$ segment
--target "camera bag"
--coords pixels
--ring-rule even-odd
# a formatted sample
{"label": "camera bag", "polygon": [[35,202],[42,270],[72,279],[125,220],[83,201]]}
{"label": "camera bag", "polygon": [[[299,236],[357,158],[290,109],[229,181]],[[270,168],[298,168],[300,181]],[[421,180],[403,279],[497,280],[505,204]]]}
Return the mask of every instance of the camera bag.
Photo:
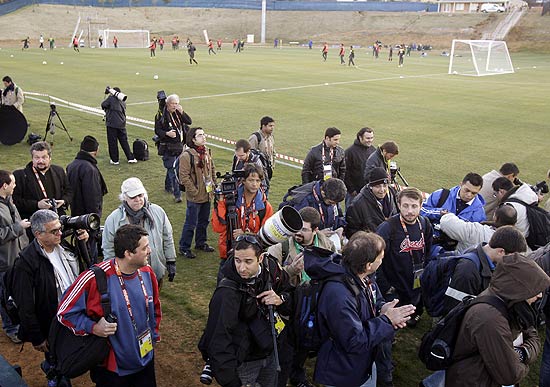
{"label": "camera bag", "polygon": [[148,145],[146,141],[142,139],[136,139],[133,143],[133,152],[135,159],[139,160],[140,161],[147,161],[149,158],[149,152]]}
{"label": "camera bag", "polygon": [[[68,378],[75,378],[85,373],[94,367],[102,363],[108,355],[110,349],[107,337],[100,337],[93,334],[83,335],[77,335],[69,328],[59,322],[56,315],[53,320],[51,326],[48,339],[50,352],[53,356],[55,360],[57,373]],[[107,288],[107,278],[105,272],[99,266],[92,266],[90,269],[94,274],[98,290],[101,295],[101,303],[103,310],[104,316],[108,316],[111,312],[111,306],[110,299]]]}

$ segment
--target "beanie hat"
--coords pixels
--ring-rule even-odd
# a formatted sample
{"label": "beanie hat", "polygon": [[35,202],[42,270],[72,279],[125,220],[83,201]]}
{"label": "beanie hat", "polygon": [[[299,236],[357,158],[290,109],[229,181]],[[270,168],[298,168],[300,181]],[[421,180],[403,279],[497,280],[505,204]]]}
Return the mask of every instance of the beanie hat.
{"label": "beanie hat", "polygon": [[88,136],[85,136],[81,143],[80,148],[82,150],[88,152],[94,152],[98,150],[99,142],[92,136],[86,135]]}
{"label": "beanie hat", "polygon": [[377,167],[373,169],[372,170],[369,176],[369,180],[368,183],[370,186],[374,186],[382,183],[389,184],[389,180],[387,172],[382,168],[381,167]]}

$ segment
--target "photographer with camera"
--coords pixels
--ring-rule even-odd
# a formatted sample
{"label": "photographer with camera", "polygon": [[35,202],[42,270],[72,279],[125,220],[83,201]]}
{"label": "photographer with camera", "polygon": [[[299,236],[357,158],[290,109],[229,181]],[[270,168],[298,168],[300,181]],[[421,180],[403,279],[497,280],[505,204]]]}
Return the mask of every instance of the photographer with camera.
{"label": "photographer with camera", "polygon": [[166,170],[165,184],[165,192],[173,193],[176,203],[182,202],[180,188],[176,178],[176,171],[174,167],[174,163],[183,150],[186,142],[186,135],[189,129],[188,125],[192,125],[192,118],[185,112],[180,104],[179,96],[175,94],[169,95],[168,98],[162,90],[157,96],[159,103],[159,110],[155,118],[155,134],[159,137],[158,148],[158,154],[162,156],[163,164]]}
{"label": "photographer with camera", "polygon": [[117,141],[119,142],[129,163],[138,163],[129,146],[126,128],[126,97],[118,87],[111,88],[107,86],[105,93],[108,97],[101,103],[101,107],[105,112],[105,120],[107,131],[107,137],[110,160],[110,164],[115,165],[119,165],[119,151]]}
{"label": "photographer with camera", "polygon": [[[57,212],[60,215],[65,215],[72,196],[72,191],[66,174],[63,167],[51,164],[51,148],[49,143],[42,141],[31,144],[30,151],[32,159],[24,168],[14,171],[14,175],[16,180],[16,186],[13,193],[13,200],[20,213],[23,218],[30,218],[33,213],[40,209],[50,209]],[[27,230],[28,237],[32,239],[33,235]]]}
{"label": "photographer with camera", "polygon": [[5,106],[13,106],[17,109],[23,114],[24,95],[23,90],[15,84],[9,76],[5,76],[3,79],[4,88],[1,95],[1,104]]}
{"label": "photographer with camera", "polygon": [[277,386],[277,357],[268,316],[271,308],[275,309],[276,328],[282,330],[285,325],[279,315],[289,315],[291,311],[290,293],[292,289],[287,275],[275,259],[264,253],[264,250],[256,236],[246,234],[237,236],[233,255],[222,268],[223,277],[215,291],[210,302],[208,320],[203,334],[198,345],[204,360],[210,364],[208,368],[221,386],[228,387],[254,386],[273,387]]}
{"label": "photographer with camera", "polygon": [[106,218],[103,232],[102,245],[104,260],[108,260],[116,256],[115,243],[116,231],[125,224],[138,224],[147,231],[152,252],[149,256],[149,262],[155,273],[160,288],[166,272],[168,270],[168,280],[172,282],[176,273],[176,254],[174,246],[172,226],[164,210],[156,204],[149,202],[147,193],[141,181],[135,177],[126,179],[122,184],[120,198],[122,204]]}
{"label": "photographer with camera", "polygon": [[[14,299],[17,305],[20,322],[18,337],[25,342],[31,342],[35,350],[45,353],[45,360],[41,366],[42,370],[47,373],[48,386],[57,386],[62,377],[53,372],[54,364],[48,348],[48,337],[51,323],[56,313],[58,303],[63,293],[75,280],[81,269],[78,257],[72,253],[62,239],[63,228],[58,214],[48,209],[40,209],[34,213],[30,219],[31,229],[35,239],[21,252],[14,264],[12,288]],[[87,241],[88,237],[86,230],[77,230],[79,240]]]}
{"label": "photographer with camera", "polygon": [[114,239],[115,257],[96,266],[104,270],[107,278],[107,290],[111,305],[111,314],[104,316],[102,304],[102,296],[96,285],[95,276],[89,271],[82,273],[68,290],[59,305],[57,316],[60,322],[78,335],[94,335],[108,338],[110,345],[109,353],[104,363],[93,368],[90,373],[90,377],[97,387],[127,386],[132,387],[142,386],[155,387],[156,383],[154,364],[154,348],[160,340],[159,327],[161,319],[161,310],[156,277],[148,262],[153,246],[149,245],[148,232],[138,225],[124,225],[117,230]]}
{"label": "photographer with camera", "polygon": [[[257,233],[264,224],[267,219],[273,215],[273,209],[262,190],[260,189],[263,178],[263,169],[254,164],[245,164],[243,172],[242,184],[237,187],[236,191],[230,192],[223,192],[224,182],[221,183],[222,188],[221,197],[215,203],[212,218],[212,225],[214,232],[219,233],[218,247],[221,260],[220,265],[220,271],[227,257],[227,253],[232,247],[236,238],[245,233]],[[231,175],[226,179],[235,182],[236,187],[237,176]],[[232,225],[231,218],[236,219],[236,225]]]}
{"label": "photographer with camera", "polygon": [[371,154],[365,162],[363,176],[365,181],[368,182],[369,180],[370,174],[374,168],[379,167],[384,168],[388,174],[390,174],[389,163],[394,157],[398,155],[399,151],[399,148],[396,142],[391,141],[387,141],[378,147],[376,151]]}
{"label": "photographer with camera", "polygon": [[[95,138],[91,136],[85,136],[80,146],[80,150],[73,161],[67,167],[67,173],[69,181],[73,191],[71,215],[76,216],[94,213],[101,217],[102,213],[103,197],[108,193],[106,184],[100,171],[97,166],[97,157],[99,144]],[[91,262],[95,263],[98,256],[97,242],[98,230],[89,230],[90,237],[88,245]]]}

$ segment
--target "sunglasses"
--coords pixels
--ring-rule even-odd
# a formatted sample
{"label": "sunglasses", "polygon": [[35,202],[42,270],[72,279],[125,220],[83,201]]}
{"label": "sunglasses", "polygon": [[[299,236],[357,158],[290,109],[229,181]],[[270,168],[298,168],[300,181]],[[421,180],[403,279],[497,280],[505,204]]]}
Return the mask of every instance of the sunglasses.
{"label": "sunglasses", "polygon": [[236,242],[245,241],[252,244],[256,244],[256,245],[260,246],[260,244],[254,235],[246,234],[242,234],[244,235],[239,235],[235,240]]}

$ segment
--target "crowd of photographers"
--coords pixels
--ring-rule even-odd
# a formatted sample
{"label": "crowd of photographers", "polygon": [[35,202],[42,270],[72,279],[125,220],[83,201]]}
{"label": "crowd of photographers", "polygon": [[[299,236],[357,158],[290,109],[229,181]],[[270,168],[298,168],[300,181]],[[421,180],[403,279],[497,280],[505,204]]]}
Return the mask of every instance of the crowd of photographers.
{"label": "crowd of photographers", "polygon": [[[153,344],[161,339],[157,331],[161,316],[158,295],[164,279],[175,280],[177,252],[186,259],[197,258],[196,252],[214,253],[216,249],[207,243],[208,224],[218,236],[219,272],[206,326],[198,346],[206,363],[200,381],[209,385],[214,378],[221,386],[312,386],[304,369],[307,357],[317,355],[313,380],[327,386],[394,386],[392,350],[397,329],[416,327],[425,311],[438,321],[469,296],[493,295],[506,303],[500,320],[490,303],[473,305],[479,316],[466,311],[456,351],[466,356],[450,367],[439,382],[451,386],[492,386],[517,384],[541,352],[533,304],[550,284],[550,231],[536,222],[533,212],[549,189],[544,181],[531,186],[518,179],[519,168],[510,162],[484,175],[468,172],[458,185],[426,194],[408,184],[394,161],[400,147],[392,140],[375,147],[373,128],[360,128],[352,145],[344,150],[339,144],[343,132],[334,127],[326,129],[322,141],[307,153],[302,170],[302,184],[290,187],[277,212],[269,201],[275,166],[274,119],[263,116],[258,130],[236,142],[231,173],[217,175],[213,156],[202,127],[191,127],[192,119],[183,109],[178,96],[161,93],[155,123],[156,145],[165,171],[164,188],[177,202],[186,201],[185,221],[176,247],[171,223],[162,206],[150,202],[142,180],[131,176],[121,184],[120,205],[104,218],[101,205],[108,188],[97,165],[98,140],[86,135],[73,162],[65,168],[53,164],[50,144],[38,141],[30,146],[31,161],[23,168],[12,172],[0,171],[0,291],[16,301],[15,318],[5,301],[0,309],[4,332],[14,343],[29,342],[46,356],[42,366],[50,386],[70,386],[70,379],[60,372],[48,341],[54,318],[77,334],[109,337],[113,345],[107,359],[90,374],[98,386],[155,386]],[[131,163],[135,157],[126,152],[124,97],[115,87],[103,107],[113,115],[106,124],[111,164],[118,164],[117,138]],[[427,300],[422,274],[432,262],[450,257],[457,262],[444,289],[444,312],[433,315],[432,300]],[[106,273],[114,320],[103,313],[99,286],[90,281],[89,267],[97,263]],[[550,386],[550,339],[547,331],[540,386]],[[96,298],[83,298],[83,288]],[[459,362],[470,372],[457,372]],[[539,302],[538,309],[548,312],[550,308]],[[99,232],[100,218],[105,220],[103,232]],[[422,384],[431,387],[432,378]]]}

